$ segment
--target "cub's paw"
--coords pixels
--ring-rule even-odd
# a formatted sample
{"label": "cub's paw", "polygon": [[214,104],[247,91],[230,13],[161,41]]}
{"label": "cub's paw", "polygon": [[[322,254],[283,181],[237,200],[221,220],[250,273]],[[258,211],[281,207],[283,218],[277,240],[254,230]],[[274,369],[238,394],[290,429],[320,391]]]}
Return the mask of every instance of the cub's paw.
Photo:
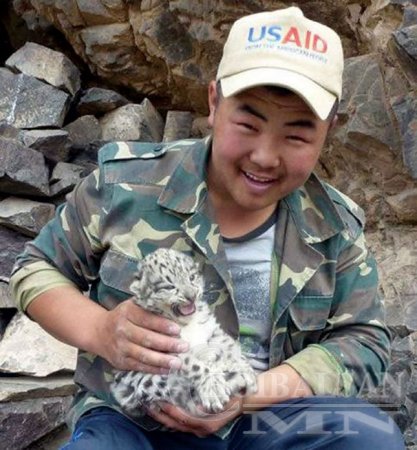
{"label": "cub's paw", "polygon": [[237,395],[241,395],[252,394],[257,391],[257,378],[255,373],[251,367],[236,367],[236,369],[230,369],[225,372],[225,378],[228,382],[231,393],[232,396]]}
{"label": "cub's paw", "polygon": [[227,404],[231,397],[231,390],[223,374],[219,373],[210,373],[205,376],[197,387],[196,392],[202,407],[206,412],[213,413],[218,413],[224,410],[225,405]]}

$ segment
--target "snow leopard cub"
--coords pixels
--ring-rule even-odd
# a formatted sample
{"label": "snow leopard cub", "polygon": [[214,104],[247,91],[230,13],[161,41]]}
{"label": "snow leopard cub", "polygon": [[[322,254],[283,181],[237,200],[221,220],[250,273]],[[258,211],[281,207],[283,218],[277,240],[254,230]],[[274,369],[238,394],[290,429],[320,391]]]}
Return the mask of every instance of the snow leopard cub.
{"label": "snow leopard cub", "polygon": [[181,370],[173,370],[167,375],[157,375],[131,371],[116,371],[111,387],[112,394],[123,410],[133,416],[143,415],[147,407],[156,408],[159,401],[166,401],[182,408],[194,415],[201,414],[201,406],[205,412],[214,413],[221,411],[232,396],[256,392],[256,374],[241,352],[239,344],[223,331],[208,306],[202,299],[204,285],[202,275],[197,265],[192,258],[180,252],[170,249],[160,248],[143,259],[136,277],[130,287],[135,296],[134,300],[141,307],[175,321],[181,328],[181,338],[190,344],[189,351],[178,355],[182,362]]}

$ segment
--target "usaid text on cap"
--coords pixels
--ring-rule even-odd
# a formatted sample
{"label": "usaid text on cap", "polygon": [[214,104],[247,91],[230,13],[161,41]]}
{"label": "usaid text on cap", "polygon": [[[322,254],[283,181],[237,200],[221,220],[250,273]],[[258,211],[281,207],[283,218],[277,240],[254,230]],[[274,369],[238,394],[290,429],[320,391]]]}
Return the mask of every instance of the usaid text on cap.
{"label": "usaid text on cap", "polygon": [[278,25],[273,25],[269,26],[263,26],[256,29],[252,26],[249,30],[248,37],[248,41],[252,43],[259,43],[263,41],[285,44],[292,44],[298,47],[314,51],[320,53],[326,53],[328,47],[326,41],[317,34],[313,33],[309,30],[301,31],[295,26],[290,27],[288,31],[284,33],[282,27]]}

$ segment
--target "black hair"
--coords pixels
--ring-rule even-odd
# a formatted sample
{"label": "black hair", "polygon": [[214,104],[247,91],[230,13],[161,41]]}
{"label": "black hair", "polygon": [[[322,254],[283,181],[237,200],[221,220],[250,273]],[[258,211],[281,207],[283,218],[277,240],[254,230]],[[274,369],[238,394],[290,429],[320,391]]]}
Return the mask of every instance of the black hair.
{"label": "black hair", "polygon": [[[287,88],[279,86],[271,85],[262,85],[266,90],[272,94],[283,96],[298,95],[293,91]],[[338,109],[339,105],[339,100],[336,100],[330,111],[328,116],[326,120],[331,122],[337,114]],[[223,97],[221,85],[220,80],[217,80],[216,85],[216,91],[217,95],[216,104],[217,105]]]}

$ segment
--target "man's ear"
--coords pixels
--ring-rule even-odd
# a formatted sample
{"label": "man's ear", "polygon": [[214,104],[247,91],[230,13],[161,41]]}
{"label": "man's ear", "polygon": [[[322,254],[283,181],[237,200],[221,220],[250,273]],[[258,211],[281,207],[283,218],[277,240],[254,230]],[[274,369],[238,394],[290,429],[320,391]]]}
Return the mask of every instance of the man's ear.
{"label": "man's ear", "polygon": [[208,97],[209,111],[209,115],[207,120],[210,127],[213,127],[214,121],[214,117],[218,101],[218,96],[216,82],[214,80],[210,82],[208,89]]}
{"label": "man's ear", "polygon": [[338,116],[339,115],[335,114],[331,122],[329,127],[329,131],[332,131],[335,127],[338,121]]}

